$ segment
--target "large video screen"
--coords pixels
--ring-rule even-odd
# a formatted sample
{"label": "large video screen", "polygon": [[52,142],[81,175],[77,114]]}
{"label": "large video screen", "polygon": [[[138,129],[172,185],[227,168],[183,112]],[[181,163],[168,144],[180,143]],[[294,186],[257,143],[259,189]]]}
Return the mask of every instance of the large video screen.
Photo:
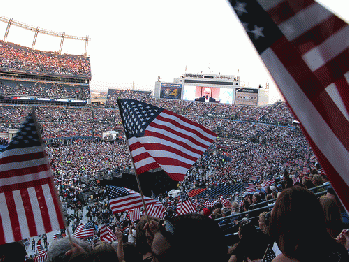
{"label": "large video screen", "polygon": [[182,91],[182,84],[165,83],[161,83],[160,96],[160,98],[171,99],[181,99]]}
{"label": "large video screen", "polygon": [[195,101],[208,102],[217,102],[227,104],[233,104],[234,98],[234,89],[232,88],[220,88],[208,87],[198,86],[184,85],[183,94],[183,100]]}
{"label": "large video screen", "polygon": [[242,89],[237,89],[235,103],[238,105],[250,105],[257,106],[258,104],[258,89],[246,88],[240,88]]}

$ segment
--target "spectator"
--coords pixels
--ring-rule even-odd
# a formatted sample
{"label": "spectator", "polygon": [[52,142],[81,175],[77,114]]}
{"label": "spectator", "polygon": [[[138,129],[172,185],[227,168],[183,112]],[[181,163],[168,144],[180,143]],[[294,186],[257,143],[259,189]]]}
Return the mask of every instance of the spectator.
{"label": "spectator", "polygon": [[[90,245],[83,241],[79,239],[73,238],[72,239],[71,237],[71,242],[70,241],[69,237],[65,237],[65,238],[58,239],[50,244],[47,254],[47,262],[63,262],[68,260],[70,256],[76,254],[90,251]],[[72,249],[72,242],[74,246]]]}
{"label": "spectator", "polygon": [[331,237],[336,238],[341,232],[343,228],[342,218],[341,213],[341,211],[335,200],[331,198],[327,197],[321,197],[320,200],[324,213],[325,217],[325,221],[327,230]]}
{"label": "spectator", "polygon": [[215,221],[201,215],[192,214],[190,215],[183,215],[175,217],[172,222],[166,221],[158,225],[152,226],[152,223],[146,225],[146,229],[153,237],[152,246],[152,251],[155,261],[181,261],[185,262],[200,261],[227,261],[227,246],[223,235]]}
{"label": "spectator", "polygon": [[349,257],[347,251],[334,240],[328,233],[326,228],[324,214],[320,202],[313,193],[301,187],[298,186],[286,189],[281,193],[277,199],[271,214],[270,229],[271,237],[277,240],[278,246],[282,253],[273,260],[274,262],[281,261],[326,261],[330,262],[335,261],[348,261]]}

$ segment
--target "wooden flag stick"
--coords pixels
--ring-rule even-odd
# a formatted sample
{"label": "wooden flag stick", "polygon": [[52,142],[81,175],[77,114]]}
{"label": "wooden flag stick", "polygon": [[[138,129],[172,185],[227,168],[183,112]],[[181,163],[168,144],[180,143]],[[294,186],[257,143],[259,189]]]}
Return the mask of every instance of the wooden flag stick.
{"label": "wooden flag stick", "polygon": [[133,168],[134,168],[136,175],[136,180],[138,185],[138,189],[139,189],[142,201],[145,214],[147,218],[148,222],[150,222],[150,219],[148,215],[147,208],[145,203],[143,191],[142,192],[140,181],[137,173],[136,170],[132,155],[131,154],[129,144],[128,145],[128,151],[130,155]]}

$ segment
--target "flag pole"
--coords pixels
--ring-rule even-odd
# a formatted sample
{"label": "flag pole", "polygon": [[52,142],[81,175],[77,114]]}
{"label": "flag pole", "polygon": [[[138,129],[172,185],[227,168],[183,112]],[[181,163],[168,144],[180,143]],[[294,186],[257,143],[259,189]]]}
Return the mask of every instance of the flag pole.
{"label": "flag pole", "polygon": [[138,187],[138,189],[139,189],[142,201],[145,214],[147,218],[148,222],[150,222],[150,218],[149,218],[145,202],[144,197],[144,195],[141,187],[140,182],[135,166],[132,155],[131,154],[129,144],[128,145],[128,151],[130,155],[132,165],[134,170],[135,170],[135,174]]}

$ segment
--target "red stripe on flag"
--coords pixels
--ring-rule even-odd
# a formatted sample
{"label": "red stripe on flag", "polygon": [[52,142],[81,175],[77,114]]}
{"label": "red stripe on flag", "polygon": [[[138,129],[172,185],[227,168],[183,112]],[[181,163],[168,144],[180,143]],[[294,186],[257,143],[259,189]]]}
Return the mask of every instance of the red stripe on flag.
{"label": "red stripe on flag", "polygon": [[58,222],[61,230],[65,228],[65,224],[62,216],[58,215],[62,213],[61,210],[61,206],[59,201],[58,203],[58,195],[55,187],[54,184],[52,177],[48,179],[51,181],[49,182],[48,185],[50,189],[50,193],[52,196],[52,198],[54,205],[57,216]]}
{"label": "red stripe on flag", "polygon": [[315,71],[314,70],[314,75],[318,78],[320,82],[323,87],[326,87],[332,83],[342,78],[345,73],[349,71],[349,48],[346,48],[344,51],[339,54],[334,58],[326,63],[326,64]]}
{"label": "red stripe on flag", "polygon": [[19,222],[18,215],[16,208],[16,205],[13,196],[13,192],[11,191],[12,192],[5,191],[4,193],[6,201],[6,205],[8,209],[9,213],[10,220],[14,238],[14,241],[18,241],[22,240],[22,236]]}
{"label": "red stripe on flag", "polygon": [[28,182],[19,183],[10,185],[2,186],[0,188],[0,193],[7,192],[5,191],[10,191],[19,190],[23,188],[35,187],[39,185],[41,186],[42,185],[50,183],[50,178],[41,178],[43,179],[33,180],[32,180]]}
{"label": "red stripe on flag", "polygon": [[280,24],[285,21],[292,17],[297,13],[314,3],[314,1],[312,0],[297,0],[287,1],[287,0],[282,2],[273,8],[267,11],[276,24]]}
{"label": "red stripe on flag", "polygon": [[315,26],[305,33],[296,39],[290,42],[296,46],[302,55],[314,48],[318,45],[322,43],[334,34],[347,25],[343,20],[334,15],[333,15],[321,23]]}
{"label": "red stripe on flag", "polygon": [[[348,151],[349,147],[349,141],[347,140],[347,136],[349,129],[349,122],[345,120],[339,126],[337,121],[333,123],[333,119],[345,119],[342,114],[324,89],[325,89],[311,71],[299,54],[295,49],[288,41],[285,37],[282,37],[272,45],[271,48],[292,77],[315,107],[321,114],[323,118],[337,137],[343,144]],[[291,51],[288,52],[283,51],[285,48]]]}
{"label": "red stripe on flag", "polygon": [[193,165],[186,163],[185,163],[177,159],[175,159],[167,157],[154,157],[155,160],[162,165],[173,165],[186,168],[188,169]]}
{"label": "red stripe on flag", "polygon": [[345,106],[348,114],[349,112],[349,85],[345,77],[344,76],[335,82],[337,89],[339,93],[342,98],[343,103]]}
{"label": "red stripe on flag", "polygon": [[159,163],[154,162],[143,166],[139,168],[137,168],[137,174],[139,175],[150,170],[153,170],[161,167],[157,164]]}
{"label": "red stripe on flag", "polygon": [[24,208],[25,208],[25,212],[29,230],[30,236],[36,236],[37,234],[37,230],[34,215],[32,208],[31,202],[30,201],[30,197],[26,188],[20,190],[20,194],[22,199]]}
{"label": "red stripe on flag", "polygon": [[[194,126],[202,130],[208,134],[215,137],[218,136],[215,133],[201,125],[186,118],[180,115],[178,115],[173,112],[169,111],[165,109],[164,111],[163,109],[163,113],[167,113],[166,114],[175,116],[181,120],[182,121],[192,126]],[[209,139],[205,136],[203,136],[202,139],[212,142],[215,141]]]}
{"label": "red stripe on flag", "polygon": [[178,136],[193,143],[195,145],[206,149],[208,146],[202,143],[201,143],[191,136],[185,134],[174,130],[168,127],[163,125],[159,125],[153,122],[148,125],[159,130],[166,130],[168,135],[164,135],[160,133],[147,130],[149,128],[147,128],[145,132],[145,136],[150,136],[152,135],[157,137],[161,139],[165,139],[166,140],[177,144],[189,150],[195,151],[199,153],[197,154],[202,154],[202,151],[194,148],[183,142],[175,139],[172,139],[171,136],[174,135]]}
{"label": "red stripe on flag", "polygon": [[8,178],[18,176],[18,177],[20,176],[37,173],[44,171],[48,171],[49,169],[49,165],[45,164],[42,165],[29,167],[21,169],[12,169],[14,170],[4,171],[0,172],[0,177],[3,178]]}
{"label": "red stripe on flag", "polygon": [[0,165],[2,164],[6,164],[16,162],[21,162],[33,160],[37,159],[41,159],[45,157],[44,153],[42,151],[40,152],[27,154],[19,155],[13,155],[6,157],[0,158]]}
{"label": "red stripe on flag", "polygon": [[3,226],[3,222],[1,216],[0,217],[0,243],[6,243],[4,230]]}
{"label": "red stripe on flag", "polygon": [[51,232],[52,230],[51,222],[50,222],[48,210],[42,188],[41,186],[35,186],[35,189],[37,198],[39,205],[42,218],[43,224],[44,227],[46,232]]}
{"label": "red stripe on flag", "polygon": [[[169,146],[165,145],[167,144],[153,143],[146,143],[142,144],[136,145],[130,150],[134,150],[138,147],[144,147],[147,151],[152,150],[161,150],[176,154],[183,157],[184,158],[191,160],[195,162],[197,159],[197,158],[183,152],[173,147]],[[143,159],[148,154],[143,153],[134,157],[134,161],[140,161],[137,159]],[[202,153],[197,153],[199,154],[203,153],[201,152]],[[178,144],[178,143],[179,142],[175,143]]]}

